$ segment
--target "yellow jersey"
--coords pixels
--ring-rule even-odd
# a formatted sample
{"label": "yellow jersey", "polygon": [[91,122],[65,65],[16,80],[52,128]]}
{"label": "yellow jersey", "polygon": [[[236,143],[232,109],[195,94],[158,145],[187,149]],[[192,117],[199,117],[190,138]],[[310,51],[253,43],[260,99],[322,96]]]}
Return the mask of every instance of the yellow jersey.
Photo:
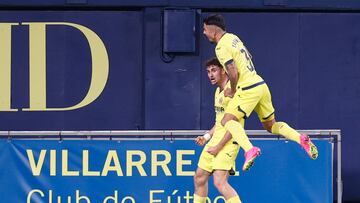
{"label": "yellow jersey", "polygon": [[223,66],[226,72],[226,65],[231,62],[234,61],[239,73],[238,84],[241,88],[245,88],[259,82],[264,81],[256,72],[253,64],[251,55],[246,48],[243,43],[236,35],[229,33],[225,33],[219,41],[215,49],[215,52],[218,59]]}
{"label": "yellow jersey", "polygon": [[226,84],[225,89],[221,91],[219,86],[216,90],[214,97],[214,107],[216,116],[215,123],[215,129],[214,133],[212,137],[208,143],[209,146],[215,146],[222,139],[226,132],[226,129],[222,126],[221,121],[223,118],[225,114],[225,110],[231,98],[229,97],[225,97],[224,95],[224,91],[227,88],[231,88],[230,83],[230,81]]}

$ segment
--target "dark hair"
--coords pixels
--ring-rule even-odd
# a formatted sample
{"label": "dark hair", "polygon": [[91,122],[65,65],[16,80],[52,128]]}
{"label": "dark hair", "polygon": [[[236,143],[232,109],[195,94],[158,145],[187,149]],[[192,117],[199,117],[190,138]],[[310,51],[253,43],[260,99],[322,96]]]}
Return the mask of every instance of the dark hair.
{"label": "dark hair", "polygon": [[220,28],[225,31],[226,29],[225,20],[223,16],[219,14],[214,14],[209,16],[208,16],[202,21],[207,25],[214,25]]}
{"label": "dark hair", "polygon": [[213,66],[211,65],[217,66],[222,69],[223,67],[220,63],[218,59],[215,57],[208,59],[205,64],[207,66],[205,67]]}

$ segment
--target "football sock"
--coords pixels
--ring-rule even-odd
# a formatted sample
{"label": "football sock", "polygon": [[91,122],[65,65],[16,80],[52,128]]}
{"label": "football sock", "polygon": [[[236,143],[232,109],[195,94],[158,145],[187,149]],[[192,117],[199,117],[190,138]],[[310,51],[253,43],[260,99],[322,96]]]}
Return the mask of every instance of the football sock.
{"label": "football sock", "polygon": [[226,130],[230,132],[233,138],[245,151],[246,152],[252,148],[253,146],[249,140],[242,125],[240,123],[233,120],[229,120],[225,125]]}
{"label": "football sock", "polygon": [[275,122],[272,127],[271,130],[273,134],[276,134],[281,135],[290,140],[294,141],[298,143],[300,143],[300,134],[295,130],[289,126],[289,125],[284,122]]}
{"label": "football sock", "polygon": [[241,201],[238,195],[237,195],[233,197],[232,197],[227,200],[226,199],[226,203],[241,203]]}
{"label": "football sock", "polygon": [[196,194],[194,194],[193,201],[193,203],[205,203],[206,202],[206,198],[208,197],[203,197],[199,196]]}

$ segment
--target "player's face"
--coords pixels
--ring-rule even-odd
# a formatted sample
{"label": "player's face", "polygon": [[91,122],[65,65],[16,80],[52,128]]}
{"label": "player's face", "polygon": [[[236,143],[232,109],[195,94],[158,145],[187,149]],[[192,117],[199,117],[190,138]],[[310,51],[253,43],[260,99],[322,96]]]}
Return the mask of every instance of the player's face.
{"label": "player's face", "polygon": [[207,71],[208,77],[212,85],[218,84],[222,81],[225,74],[224,70],[221,68],[215,65],[211,65],[207,67]]}
{"label": "player's face", "polygon": [[211,25],[206,25],[204,22],[203,27],[203,34],[207,37],[210,42],[215,42],[215,26]]}

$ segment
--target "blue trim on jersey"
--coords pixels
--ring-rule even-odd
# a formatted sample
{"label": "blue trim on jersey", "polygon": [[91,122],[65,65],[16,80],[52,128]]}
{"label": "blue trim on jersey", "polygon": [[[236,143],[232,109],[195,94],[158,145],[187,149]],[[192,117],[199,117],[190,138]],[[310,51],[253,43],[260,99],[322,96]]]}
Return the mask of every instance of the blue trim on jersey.
{"label": "blue trim on jersey", "polygon": [[270,115],[264,118],[261,119],[266,120],[271,117],[274,113],[273,111]]}
{"label": "blue trim on jersey", "polygon": [[241,108],[239,105],[237,109],[240,113],[241,111],[244,115],[243,118],[246,119],[248,118],[245,111],[241,109]]}
{"label": "blue trim on jersey", "polygon": [[255,87],[266,83],[263,81],[260,82],[256,83],[252,85],[242,88],[242,90],[247,90]]}
{"label": "blue trim on jersey", "polygon": [[226,63],[225,61],[225,66],[226,66],[232,63],[233,61],[233,59],[228,60]]}

